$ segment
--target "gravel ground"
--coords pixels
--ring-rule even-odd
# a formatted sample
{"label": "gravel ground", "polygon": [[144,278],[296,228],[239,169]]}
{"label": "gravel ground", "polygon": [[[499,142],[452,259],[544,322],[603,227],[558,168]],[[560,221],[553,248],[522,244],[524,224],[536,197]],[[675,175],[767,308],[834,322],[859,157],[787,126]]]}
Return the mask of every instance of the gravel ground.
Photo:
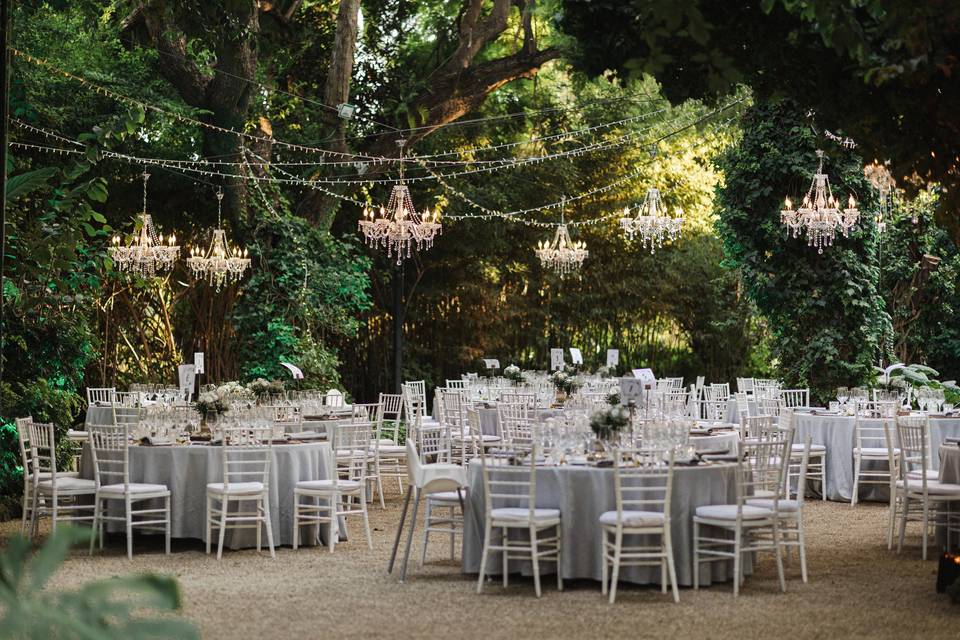
{"label": "gravel ground", "polygon": [[[184,615],[200,625],[204,638],[462,637],[508,637],[549,638],[593,636],[740,638],[957,638],[960,634],[959,609],[935,591],[936,561],[921,561],[918,536],[910,536],[902,556],[886,550],[884,538],[885,506],[807,502],[809,584],[801,583],[796,559],[788,568],[787,594],[778,592],[773,558],[763,557],[735,601],[728,583],[702,590],[682,589],[680,605],[653,588],[621,585],[616,605],[611,606],[601,597],[599,584],[591,581],[567,582],[562,593],[546,578],[542,600],[535,599],[531,581],[515,577],[506,591],[493,582],[481,596],[475,593],[475,579],[461,574],[457,565],[443,559],[447,545],[432,546],[426,567],[417,568],[412,560],[408,583],[402,585],[385,573],[401,502],[395,495],[383,513],[377,506],[370,509],[375,550],[369,551],[359,535],[337,547],[333,555],[325,548],[279,549],[275,561],[252,550],[225,552],[223,561],[205,555],[199,541],[175,541],[172,556],[164,556],[161,547],[149,538],[137,538],[133,562],[126,560],[122,537],[108,538],[108,549],[92,558],[78,551],[70,557],[52,583],[58,589],[90,580],[133,572],[157,572],[178,577],[184,593]],[[19,521],[0,523],[0,545],[18,531]]]}

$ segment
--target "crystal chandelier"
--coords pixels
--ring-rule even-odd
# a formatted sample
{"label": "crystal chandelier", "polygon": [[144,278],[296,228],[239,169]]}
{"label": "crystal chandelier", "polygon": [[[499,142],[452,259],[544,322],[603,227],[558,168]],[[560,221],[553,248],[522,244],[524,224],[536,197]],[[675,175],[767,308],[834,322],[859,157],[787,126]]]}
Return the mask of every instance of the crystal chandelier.
{"label": "crystal chandelier", "polygon": [[112,245],[108,251],[118,271],[126,272],[143,277],[152,277],[157,273],[171,269],[178,255],[180,247],[176,245],[175,235],[171,234],[165,245],[163,236],[157,234],[151,215],[147,213],[146,203],[147,195],[147,184],[150,174],[143,172],[143,210],[139,217],[139,230],[123,245],[119,236],[114,236]]}
{"label": "crystal chandelier", "polygon": [[809,246],[817,246],[819,255],[823,253],[823,246],[832,246],[838,227],[845,238],[850,230],[855,227],[859,220],[860,214],[853,196],[849,196],[848,207],[841,210],[838,201],[833,196],[828,177],[823,171],[824,154],[822,150],[816,150],[819,166],[801,206],[794,211],[789,197],[785,199],[785,206],[781,213],[781,223],[793,231],[793,237],[799,237],[801,230],[805,228]]}
{"label": "crystal chandelier", "polygon": [[227,241],[225,232],[222,226],[222,205],[223,193],[222,189],[218,189],[217,195],[218,205],[218,224],[214,232],[209,248],[205,253],[197,248],[192,248],[187,263],[195,279],[200,280],[205,279],[219,291],[224,283],[231,283],[239,281],[245,270],[251,265],[246,248],[241,252],[239,248],[231,249]]}
{"label": "crystal chandelier", "polygon": [[589,253],[583,241],[575,243],[571,240],[564,218],[565,198],[561,207],[561,223],[557,226],[552,242],[541,241],[535,250],[535,254],[540,260],[543,266],[554,269],[559,275],[563,276],[581,267]]}
{"label": "crystal chandelier", "polygon": [[400,265],[405,257],[410,257],[413,246],[419,251],[432,247],[435,236],[441,232],[438,212],[431,213],[428,209],[421,215],[416,211],[408,188],[404,183],[404,156],[403,152],[405,140],[397,140],[400,151],[400,182],[393,187],[386,207],[381,206],[377,215],[372,209],[365,208],[358,226],[370,247],[381,246],[386,248],[388,257],[396,255],[396,264]]}
{"label": "crystal chandelier", "polygon": [[641,236],[644,248],[649,248],[652,254],[658,248],[662,247],[665,240],[674,240],[681,235],[683,220],[683,211],[678,207],[675,216],[670,216],[661,198],[659,190],[655,188],[649,188],[643,201],[638,207],[636,215],[631,216],[629,207],[624,208],[624,217],[620,217],[620,225],[629,240],[633,240],[637,234]]}

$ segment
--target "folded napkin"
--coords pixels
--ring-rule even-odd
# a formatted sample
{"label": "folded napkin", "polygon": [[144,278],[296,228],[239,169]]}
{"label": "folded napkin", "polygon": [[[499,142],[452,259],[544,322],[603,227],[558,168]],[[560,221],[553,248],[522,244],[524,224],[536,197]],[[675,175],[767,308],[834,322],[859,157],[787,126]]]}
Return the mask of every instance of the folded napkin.
{"label": "folded napkin", "polygon": [[140,444],[147,446],[168,446],[173,444],[173,440],[166,436],[146,436],[140,439]]}

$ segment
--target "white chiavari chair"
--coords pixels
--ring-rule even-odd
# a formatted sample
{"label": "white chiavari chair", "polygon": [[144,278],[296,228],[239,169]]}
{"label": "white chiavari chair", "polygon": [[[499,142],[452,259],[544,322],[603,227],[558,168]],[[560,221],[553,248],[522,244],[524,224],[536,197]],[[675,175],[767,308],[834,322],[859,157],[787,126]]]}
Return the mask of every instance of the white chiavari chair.
{"label": "white chiavari chair", "polygon": [[137,407],[141,405],[141,396],[140,392],[131,391],[125,392],[115,391],[113,395],[113,405],[121,407]]}
{"label": "white chiavari chair", "polygon": [[466,423],[466,410],[467,406],[463,391],[458,389],[444,389],[441,395],[441,403],[443,418],[442,424],[446,429],[451,442],[455,462],[465,464],[476,455],[477,443],[472,436]]}
{"label": "white chiavari chair", "polygon": [[[133,560],[133,528],[165,533],[165,554],[170,555],[171,518],[170,513],[170,492],[166,485],[150,483],[134,483],[130,481],[129,447],[131,422],[116,422],[112,425],[88,425],[89,439],[95,474],[95,495],[93,525],[94,535],[91,539],[89,552],[93,553],[95,539],[99,537],[101,550],[104,546],[104,522],[124,522],[127,546],[127,558]],[[110,515],[110,501],[123,503],[123,516]],[[163,506],[157,507],[147,503],[138,507],[139,503],[161,499]]]}
{"label": "white chiavari chair", "polygon": [[23,531],[29,512],[29,537],[36,537],[39,520],[43,517],[51,517],[53,532],[60,522],[93,522],[93,507],[79,502],[78,497],[95,495],[96,485],[93,481],[77,478],[75,473],[64,473],[57,470],[57,445],[54,425],[34,422],[30,417],[17,420],[18,434],[22,430],[24,434],[21,444],[23,461],[28,465],[24,467],[25,484],[29,483],[29,489],[24,489],[24,522],[20,525]]}
{"label": "white chiavari chair", "polygon": [[[791,446],[789,429],[770,434],[768,438],[745,445],[747,455],[737,463],[736,488],[736,500],[735,504],[701,506],[696,509],[694,517],[694,589],[699,589],[700,564],[707,562],[726,562],[732,559],[734,564],[733,593],[736,598],[743,578],[742,553],[771,552],[775,554],[781,591],[786,591],[783,567],[778,506]],[[753,506],[747,501],[757,496],[769,496],[772,508]],[[719,529],[733,534],[733,539],[702,534],[703,528]]]}
{"label": "white chiavari chair", "polygon": [[729,383],[712,383],[705,388],[706,394],[706,399],[710,401],[725,401],[729,400],[730,394],[730,387]]}
{"label": "white chiavari chair", "polygon": [[[561,511],[557,509],[536,507],[536,438],[531,438],[529,455],[522,458],[490,457],[484,451],[480,454],[484,497],[484,538],[477,589],[478,594],[482,592],[487,572],[487,560],[491,552],[501,554],[503,587],[508,587],[509,559],[528,558],[532,564],[536,597],[541,597],[540,564],[544,560],[556,563],[558,591],[563,589]],[[510,530],[528,532],[525,539],[510,539]],[[501,529],[500,544],[494,544],[493,529]]]}
{"label": "white chiavari chair", "polygon": [[[259,554],[262,547],[262,532],[265,528],[271,557],[275,558],[270,506],[270,471],[272,463],[272,428],[244,427],[228,427],[220,429],[221,447],[222,481],[206,485],[206,553],[210,555],[213,529],[218,529],[217,558],[221,560],[226,529],[256,529],[256,547]],[[242,505],[253,503],[252,511],[241,509]],[[238,509],[230,511],[230,502],[237,503]]]}
{"label": "white chiavari chair", "polygon": [[379,448],[380,458],[380,472],[381,478],[396,478],[399,493],[403,494],[403,482],[407,474],[405,463],[406,459],[406,449],[402,443],[400,427],[403,408],[403,394],[379,394],[381,408]]}
{"label": "white chiavari chair", "polygon": [[897,486],[901,503],[899,518],[898,554],[902,550],[908,521],[921,522],[922,544],[922,559],[927,560],[928,536],[934,523],[938,523],[953,528],[959,518],[951,508],[960,504],[960,484],[943,483],[933,478],[930,472],[929,420],[926,415],[896,416],[896,426],[899,454],[899,478]]}
{"label": "white chiavari chair", "polygon": [[[859,498],[859,489],[861,485],[878,485],[889,486],[891,481],[891,469],[889,465],[889,454],[884,427],[886,423],[892,423],[897,411],[895,402],[873,401],[855,403],[855,446],[853,450],[854,472],[854,484],[851,499],[851,506],[855,506]],[[894,450],[893,456],[898,458],[899,452]]]}
{"label": "white chiavari chair", "polygon": [[[598,519],[603,533],[602,552],[602,593],[607,595],[609,575],[609,603],[615,603],[620,566],[659,566],[661,570],[661,589],[665,594],[669,584],[675,602],[680,602],[671,540],[671,500],[674,471],[674,450],[654,449],[621,449],[614,451],[616,510],[604,512]],[[632,537],[632,545],[625,542],[626,536]],[[653,535],[658,539],[653,544],[649,540]],[[641,542],[635,536],[646,536]]]}
{"label": "white chiavari chair", "polygon": [[330,439],[333,449],[332,478],[297,482],[294,491],[294,550],[299,546],[300,527],[306,525],[317,525],[326,524],[328,528],[328,547],[332,554],[339,535],[339,517],[360,516],[363,521],[368,548],[372,549],[372,541],[366,505],[366,476],[368,464],[369,442],[372,425],[368,422],[356,422],[346,419],[329,427]]}
{"label": "white chiavari chair", "polygon": [[88,406],[109,406],[113,404],[116,387],[95,388],[89,387],[87,389],[87,398]]}
{"label": "white chiavari chair", "polygon": [[754,389],[754,378],[736,377],[737,392],[747,394],[753,393]]}
{"label": "white chiavari chair", "polygon": [[758,414],[779,417],[783,409],[783,401],[776,392],[772,391],[768,393],[755,394],[755,402]]}
{"label": "white chiavari chair", "polygon": [[787,409],[802,408],[809,408],[809,388],[796,389],[783,389],[779,392],[783,404],[783,408]]}
{"label": "white chiavari chair", "polygon": [[462,379],[446,379],[446,388],[451,389],[464,390],[466,381]]}
{"label": "white chiavari chair", "polygon": [[345,406],[343,392],[337,389],[331,389],[327,391],[325,398],[325,403],[327,407],[332,407],[336,408]]}
{"label": "white chiavari chair", "polygon": [[734,394],[735,402],[738,414],[738,422],[742,423],[743,419],[751,415],[749,403],[749,397],[745,391],[739,391]]}

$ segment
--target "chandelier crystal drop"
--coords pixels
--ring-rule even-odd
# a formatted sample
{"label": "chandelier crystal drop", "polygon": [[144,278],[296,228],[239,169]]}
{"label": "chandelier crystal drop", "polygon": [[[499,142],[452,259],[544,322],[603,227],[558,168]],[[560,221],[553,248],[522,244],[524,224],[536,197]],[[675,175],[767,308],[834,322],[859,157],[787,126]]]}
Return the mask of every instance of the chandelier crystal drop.
{"label": "chandelier crystal drop", "polygon": [[839,201],[833,196],[828,177],[823,171],[824,155],[823,150],[816,150],[819,165],[807,193],[804,197],[801,206],[794,211],[789,197],[785,199],[785,206],[781,213],[781,223],[793,231],[793,237],[797,238],[804,229],[809,246],[817,246],[819,255],[823,253],[823,246],[832,246],[838,228],[845,238],[859,221],[860,214],[853,196],[849,196],[847,209],[840,209]]}
{"label": "chandelier crystal drop", "polygon": [[563,204],[561,211],[561,223],[557,226],[552,242],[542,241],[535,248],[535,253],[544,267],[551,268],[562,277],[567,274],[580,268],[589,253],[584,242],[572,242],[567,226],[564,221]]}
{"label": "chandelier crystal drop", "polygon": [[629,207],[624,208],[624,216],[620,218],[620,226],[628,240],[633,240],[638,234],[641,238],[644,248],[649,248],[651,253],[662,247],[665,240],[673,241],[681,235],[684,219],[682,210],[678,207],[675,215],[671,216],[663,203],[659,190],[655,188],[649,188],[643,201],[638,207],[635,215],[630,215],[631,211]]}
{"label": "chandelier crystal drop", "polygon": [[386,248],[388,257],[396,256],[396,265],[401,265],[404,258],[411,257],[413,248],[419,251],[431,248],[435,237],[442,232],[438,211],[431,213],[428,208],[421,216],[417,211],[413,204],[409,189],[404,182],[404,140],[397,140],[400,151],[400,183],[393,186],[386,207],[381,206],[377,213],[373,209],[365,208],[358,227],[364,236],[367,244],[372,247],[380,246]]}
{"label": "chandelier crystal drop", "polygon": [[249,267],[251,262],[246,249],[241,252],[240,248],[231,248],[227,241],[225,232],[222,226],[222,205],[223,193],[222,189],[218,189],[217,197],[218,203],[218,225],[214,231],[209,248],[206,252],[195,248],[191,249],[191,256],[186,260],[195,280],[205,280],[218,291],[223,285],[239,281],[244,273]]}
{"label": "chandelier crystal drop", "polygon": [[126,272],[146,278],[171,269],[176,260],[180,248],[176,243],[176,237],[172,234],[164,241],[162,234],[158,234],[151,217],[146,208],[148,172],[143,172],[143,212],[138,216],[139,226],[134,235],[123,245],[120,236],[114,236],[109,253],[118,271]]}

